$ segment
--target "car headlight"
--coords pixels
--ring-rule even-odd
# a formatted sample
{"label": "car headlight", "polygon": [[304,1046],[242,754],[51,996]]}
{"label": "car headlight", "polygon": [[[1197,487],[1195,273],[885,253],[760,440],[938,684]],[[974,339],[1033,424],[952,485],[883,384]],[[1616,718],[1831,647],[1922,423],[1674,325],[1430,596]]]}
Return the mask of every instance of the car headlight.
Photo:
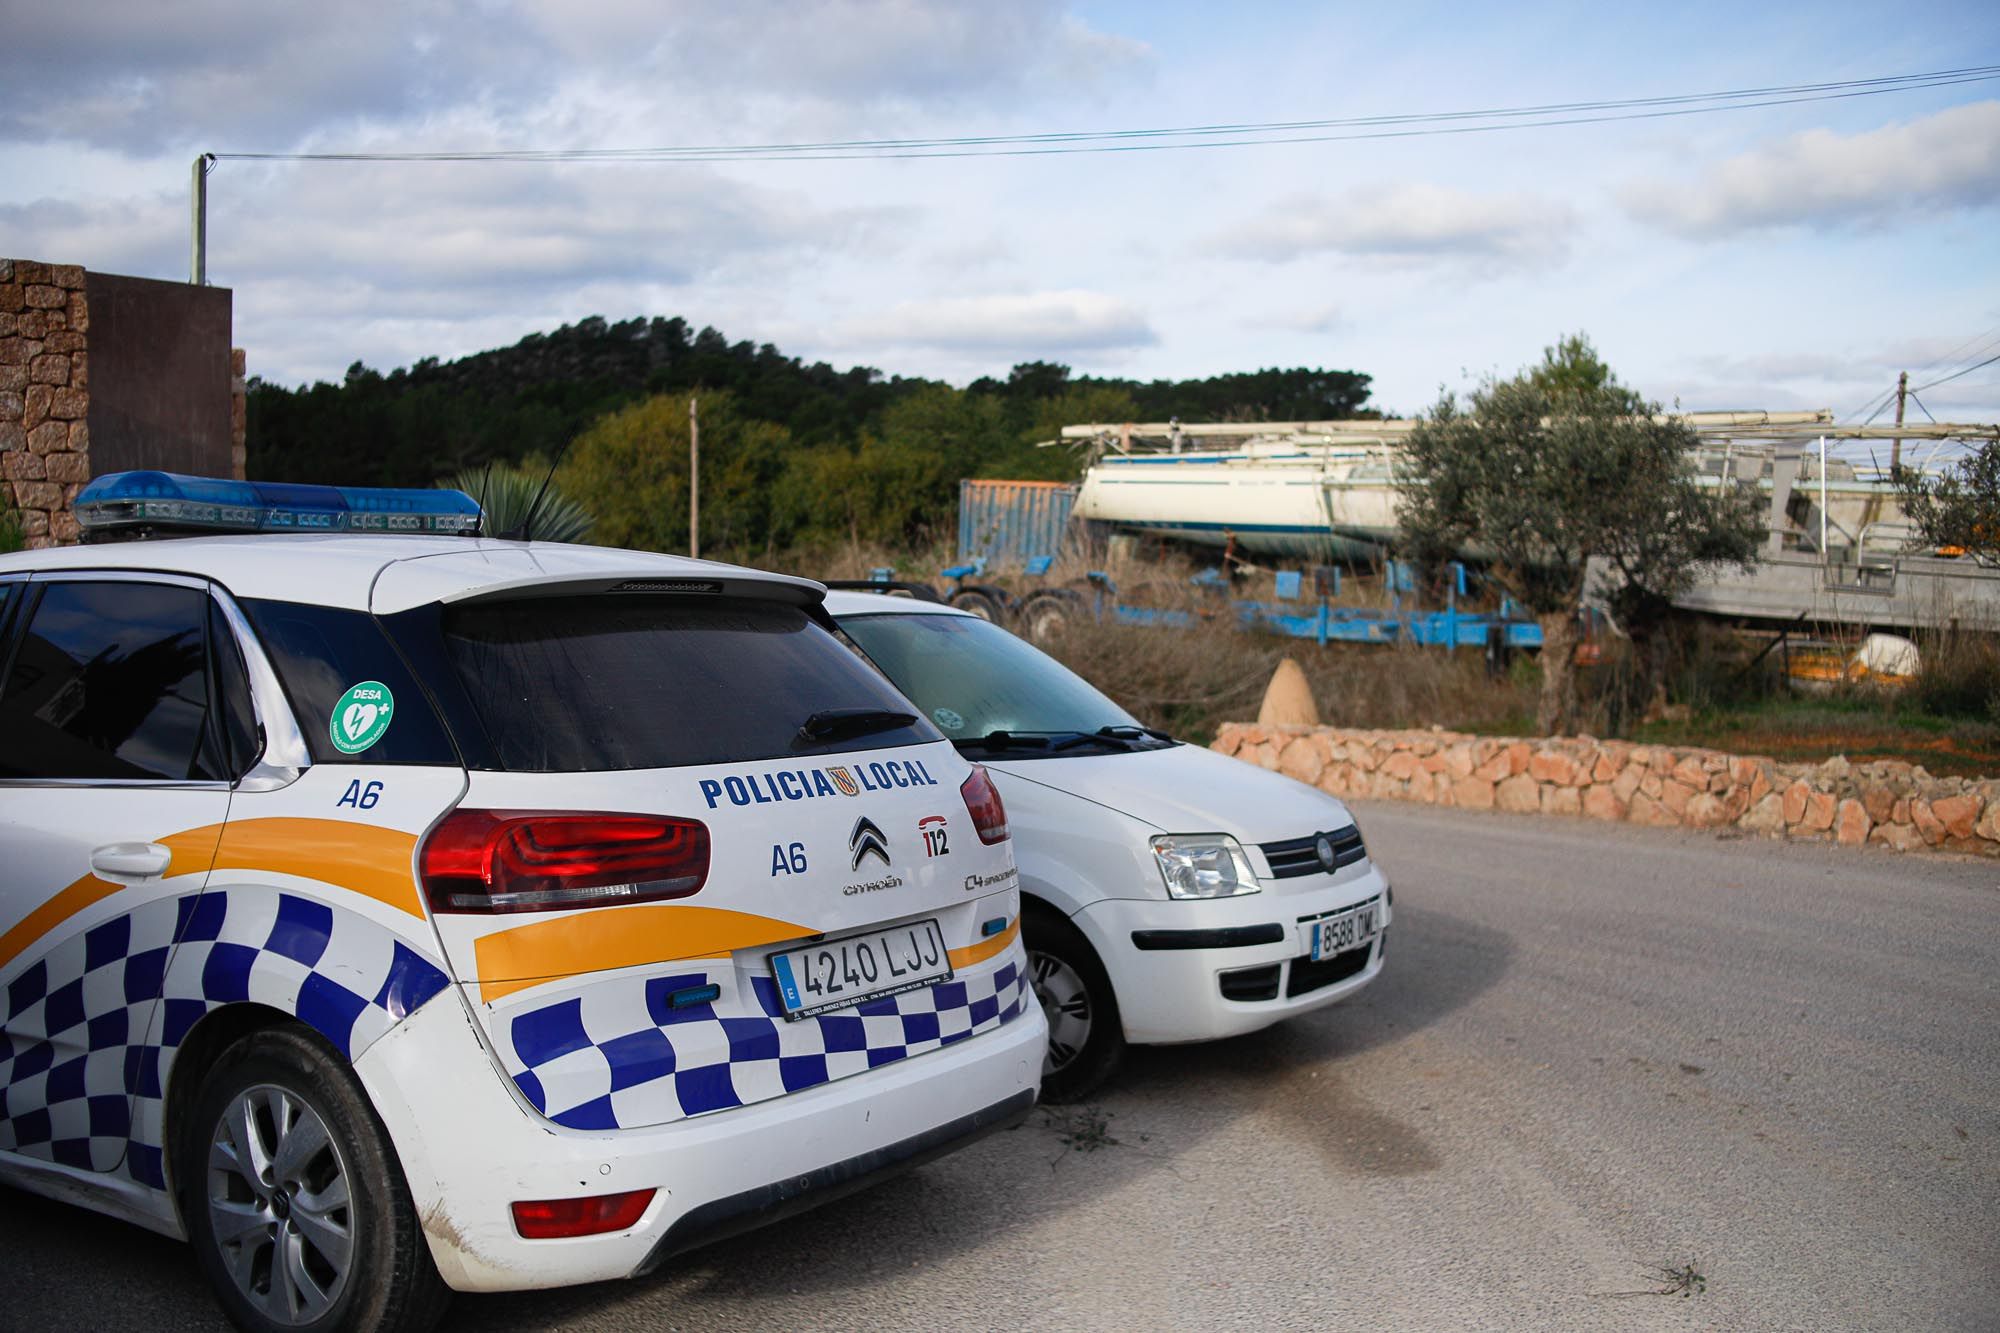
{"label": "car headlight", "polygon": [[1209,899],[1241,895],[1260,891],[1255,874],[1240,844],[1231,836],[1215,834],[1162,835],[1151,838],[1151,845],[1170,897],[1181,899]]}

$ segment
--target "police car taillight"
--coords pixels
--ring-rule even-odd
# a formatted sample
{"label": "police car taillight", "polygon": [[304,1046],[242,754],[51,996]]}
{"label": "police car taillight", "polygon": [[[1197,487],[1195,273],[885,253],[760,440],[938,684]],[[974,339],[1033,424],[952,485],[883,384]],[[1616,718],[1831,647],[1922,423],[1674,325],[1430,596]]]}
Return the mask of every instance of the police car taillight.
{"label": "police car taillight", "polygon": [[689,896],[701,890],[710,867],[710,837],[700,821],[662,816],[555,812],[539,813],[459,809],[438,824],[424,841],[419,861],[424,888],[434,912],[483,914],[563,910],[664,900]]}
{"label": "police car taillight", "polygon": [[464,492],[444,489],[343,487],[206,478],[155,471],[126,471],[96,477],[78,493],[73,509],[87,540],[154,533],[242,533],[273,532],[476,535],[480,531],[481,507]]}
{"label": "police car taillight", "polygon": [[1004,805],[985,768],[980,765],[973,765],[971,774],[961,786],[961,794],[976,831],[982,843],[990,845],[1008,840],[1009,832]]}

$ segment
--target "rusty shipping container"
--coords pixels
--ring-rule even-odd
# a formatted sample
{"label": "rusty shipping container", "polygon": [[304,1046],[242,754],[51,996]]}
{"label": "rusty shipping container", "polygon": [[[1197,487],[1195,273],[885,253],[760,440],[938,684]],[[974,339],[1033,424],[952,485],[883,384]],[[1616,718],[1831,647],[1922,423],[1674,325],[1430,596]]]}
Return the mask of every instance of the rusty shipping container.
{"label": "rusty shipping container", "polygon": [[1074,484],[1041,481],[963,480],[960,485],[959,554],[962,559],[983,556],[995,567],[1018,565],[1038,556],[1061,555],[1079,487]]}

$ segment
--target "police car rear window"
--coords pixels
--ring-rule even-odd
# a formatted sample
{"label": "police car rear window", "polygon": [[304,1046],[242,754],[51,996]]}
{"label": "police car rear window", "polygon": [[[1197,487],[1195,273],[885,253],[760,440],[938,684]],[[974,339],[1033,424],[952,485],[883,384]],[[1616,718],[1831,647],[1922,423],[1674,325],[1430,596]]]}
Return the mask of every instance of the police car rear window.
{"label": "police car rear window", "polygon": [[828,710],[878,710],[884,714],[911,714],[913,707],[799,608],[746,600],[610,594],[573,598],[535,598],[447,608],[442,623],[446,654],[488,740],[492,763],[506,771],[571,772],[670,767],[885,748],[940,740],[940,734],[920,717],[898,725],[886,718],[861,733],[812,740],[800,733],[807,720]]}
{"label": "police car rear window", "polygon": [[381,764],[454,765],[460,762],[443,727],[418,684],[373,616],[363,611],[269,600],[246,600],[241,603],[283,685],[316,762]]}

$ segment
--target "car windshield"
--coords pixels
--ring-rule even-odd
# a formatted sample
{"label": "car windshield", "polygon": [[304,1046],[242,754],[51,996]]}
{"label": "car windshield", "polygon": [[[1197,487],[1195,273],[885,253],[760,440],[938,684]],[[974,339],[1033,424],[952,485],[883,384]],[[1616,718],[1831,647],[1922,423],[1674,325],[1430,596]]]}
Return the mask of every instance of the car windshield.
{"label": "car windshield", "polygon": [[960,615],[893,613],[839,617],[841,628],[915,705],[961,749],[978,748],[1043,753],[1081,749],[1082,739],[1108,749],[1153,748],[1169,739],[1148,729],[1079,676],[1018,637],[982,619]]}

